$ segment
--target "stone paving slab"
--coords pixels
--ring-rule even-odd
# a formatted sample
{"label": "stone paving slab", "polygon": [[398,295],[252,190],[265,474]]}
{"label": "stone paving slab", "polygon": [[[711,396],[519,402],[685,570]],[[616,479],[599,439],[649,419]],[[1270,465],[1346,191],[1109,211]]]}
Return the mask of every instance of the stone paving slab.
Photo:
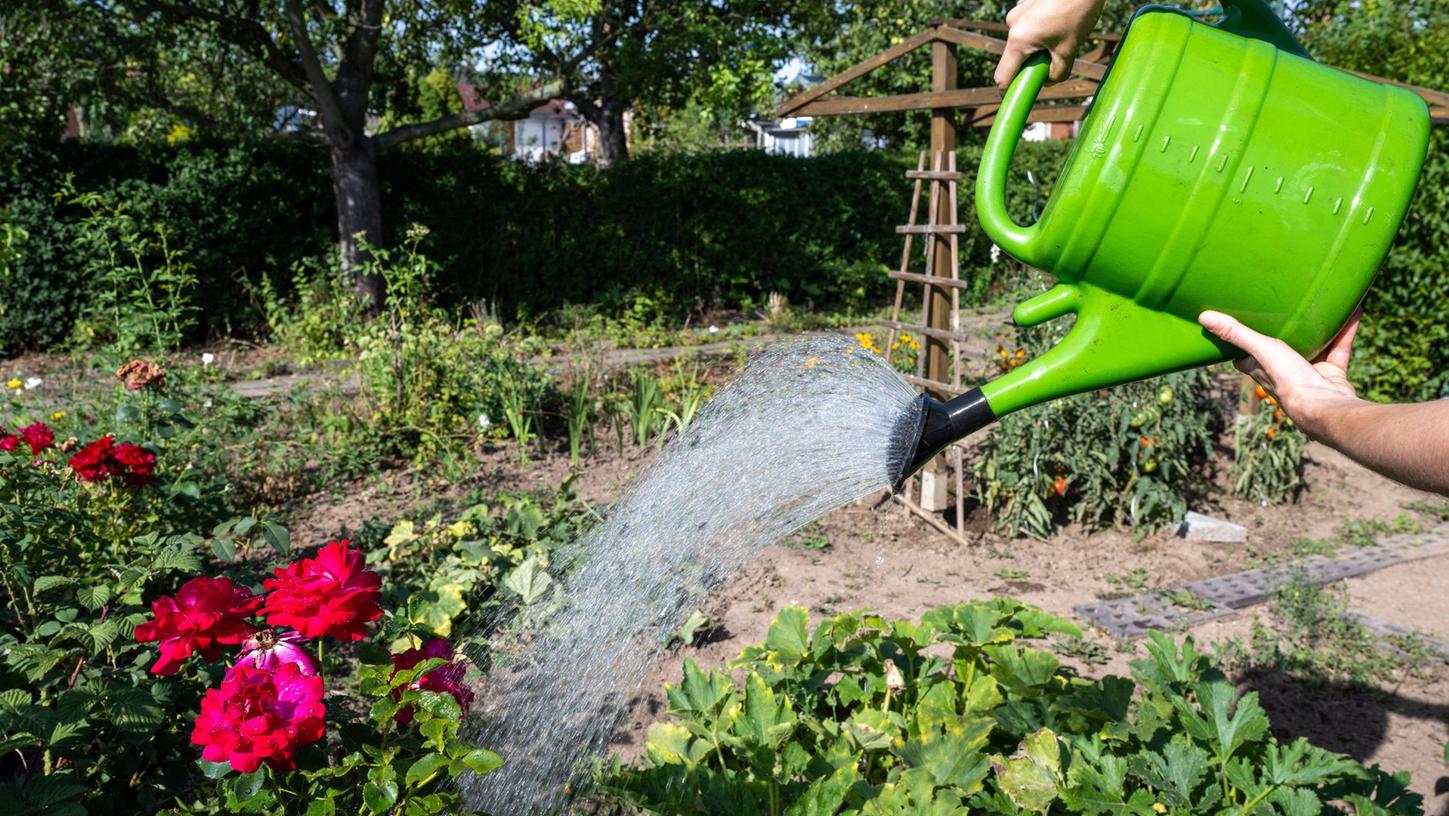
{"label": "stone paving slab", "polygon": [[[1288,564],[1247,570],[1139,595],[1079,605],[1072,610],[1080,619],[1120,639],[1138,638],[1155,629],[1181,629],[1226,616],[1273,598],[1279,587],[1293,580],[1306,580],[1315,585],[1325,585],[1419,559],[1449,555],[1449,525],[1442,525],[1429,532],[1384,537],[1378,545],[1361,548],[1346,548],[1339,556],[1313,556]],[[1170,596],[1185,592],[1212,603],[1209,609],[1193,609],[1174,604]]]}

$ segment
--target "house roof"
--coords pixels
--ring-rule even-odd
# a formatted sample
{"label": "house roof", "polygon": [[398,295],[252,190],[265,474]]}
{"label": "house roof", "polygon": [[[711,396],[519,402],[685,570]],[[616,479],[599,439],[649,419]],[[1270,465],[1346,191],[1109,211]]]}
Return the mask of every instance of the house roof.
{"label": "house roof", "polygon": [[[575,118],[579,115],[574,105],[569,100],[554,98],[531,110],[530,116]],[[465,110],[487,110],[493,105],[492,101],[484,98],[481,90],[477,85],[470,83],[457,83],[456,87],[464,106]]]}

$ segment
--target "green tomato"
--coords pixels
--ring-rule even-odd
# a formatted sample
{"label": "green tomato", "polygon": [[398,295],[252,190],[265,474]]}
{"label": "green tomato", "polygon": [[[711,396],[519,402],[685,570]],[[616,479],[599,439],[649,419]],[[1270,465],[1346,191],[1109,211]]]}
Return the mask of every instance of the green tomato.
{"label": "green tomato", "polygon": [[1133,429],[1141,428],[1147,421],[1148,417],[1146,411],[1139,411],[1133,415],[1128,425]]}
{"label": "green tomato", "polygon": [[1171,403],[1174,395],[1170,386],[1164,386],[1158,391],[1157,398],[1159,405],[1166,406]]}
{"label": "green tomato", "polygon": [[1146,473],[1152,473],[1156,471],[1158,467],[1158,460],[1154,457],[1149,457],[1142,465],[1142,470]]}

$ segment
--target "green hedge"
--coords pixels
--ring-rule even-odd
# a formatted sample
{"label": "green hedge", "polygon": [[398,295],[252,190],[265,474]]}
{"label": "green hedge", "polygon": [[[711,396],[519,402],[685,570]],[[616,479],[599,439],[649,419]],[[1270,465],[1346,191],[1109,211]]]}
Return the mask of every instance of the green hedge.
{"label": "green hedge", "polygon": [[[882,271],[899,260],[900,242],[892,227],[904,220],[910,188],[902,174],[915,158],[877,152],[839,153],[808,159],[768,156],[755,151],[646,155],[610,168],[506,162],[475,149],[451,148],[389,152],[379,164],[390,244],[412,221],[430,226],[429,250],[440,263],[444,299],[458,304],[485,297],[506,315],[535,314],[568,303],[595,303],[611,311],[642,292],[678,315],[708,307],[759,304],[773,290],[799,304],[868,306],[888,301],[891,288]],[[38,348],[65,336],[83,299],[82,262],[74,243],[79,212],[53,201],[65,174],[74,174],[78,190],[97,190],[128,202],[136,216],[147,223],[166,223],[197,268],[204,332],[239,331],[256,324],[255,307],[241,281],[256,283],[264,274],[286,289],[294,261],[331,252],[337,229],[324,155],[305,145],[265,140],[251,143],[188,143],[178,146],[22,145],[0,167],[0,216],[30,233],[8,276],[0,276],[0,349]],[[1354,374],[1367,393],[1382,400],[1439,397],[1449,377],[1449,306],[1442,275],[1449,261],[1449,166],[1445,137],[1437,132],[1418,197],[1366,306],[1366,321]],[[1068,144],[1027,143],[1014,162],[1010,207],[1024,218],[1052,180]],[[990,244],[974,226],[968,177],[959,196],[963,219],[973,228],[963,239],[963,273],[977,283],[967,298],[978,302],[996,292],[1007,265],[989,263]],[[979,147],[962,146],[959,166],[974,169]],[[1025,181],[1029,169],[1042,187],[1036,190]]]}
{"label": "green hedge", "polygon": [[[903,175],[909,160],[880,152],[855,152],[801,160],[747,151],[643,156],[611,168],[506,162],[472,149],[387,153],[380,165],[390,243],[413,221],[432,228],[427,249],[440,263],[444,299],[459,303],[484,297],[508,314],[536,313],[570,302],[622,306],[641,292],[679,313],[717,306],[759,305],[770,291],[781,291],[797,304],[864,306],[886,301],[892,288],[882,272],[899,259],[900,241],[893,228],[905,219],[910,187]],[[53,201],[64,176],[74,173],[76,186],[126,201],[142,223],[165,223],[196,266],[206,331],[242,330],[257,319],[243,280],[255,283],[265,274],[286,288],[294,261],[330,252],[336,234],[332,201],[323,155],[301,144],[260,143],[133,147],[94,145],[25,145],[0,170],[0,215],[30,233],[10,276],[0,281],[0,347],[38,348],[64,337],[83,298],[82,257],[74,245],[80,211]],[[1062,154],[1062,145],[1030,146],[1024,153],[1015,204],[1028,212],[1033,192],[1023,177],[1027,167],[1049,175]],[[989,242],[972,236],[963,267],[981,269],[979,293],[990,288]],[[969,198],[963,188],[962,216],[971,222]],[[968,147],[961,163],[975,166]]]}

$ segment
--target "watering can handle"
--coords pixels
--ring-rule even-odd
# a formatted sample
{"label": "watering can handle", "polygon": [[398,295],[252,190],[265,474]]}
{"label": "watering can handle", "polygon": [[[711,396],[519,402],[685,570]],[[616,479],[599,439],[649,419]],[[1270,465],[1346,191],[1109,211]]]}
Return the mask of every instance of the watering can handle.
{"label": "watering can handle", "polygon": [[1307,58],[1311,58],[1307,51],[1296,39],[1269,6],[1262,0],[1221,0],[1223,18],[1216,26],[1221,29],[1245,37],[1268,42],[1281,50]]}
{"label": "watering can handle", "polygon": [[1009,165],[1032,108],[1048,76],[1049,63],[1045,52],[1029,58],[1006,91],[982,151],[976,186],[976,203],[979,220],[986,234],[1005,251],[1018,260],[1029,265],[1036,265],[1034,248],[1039,222],[1026,227],[1015,223],[1007,211],[1005,192]]}

